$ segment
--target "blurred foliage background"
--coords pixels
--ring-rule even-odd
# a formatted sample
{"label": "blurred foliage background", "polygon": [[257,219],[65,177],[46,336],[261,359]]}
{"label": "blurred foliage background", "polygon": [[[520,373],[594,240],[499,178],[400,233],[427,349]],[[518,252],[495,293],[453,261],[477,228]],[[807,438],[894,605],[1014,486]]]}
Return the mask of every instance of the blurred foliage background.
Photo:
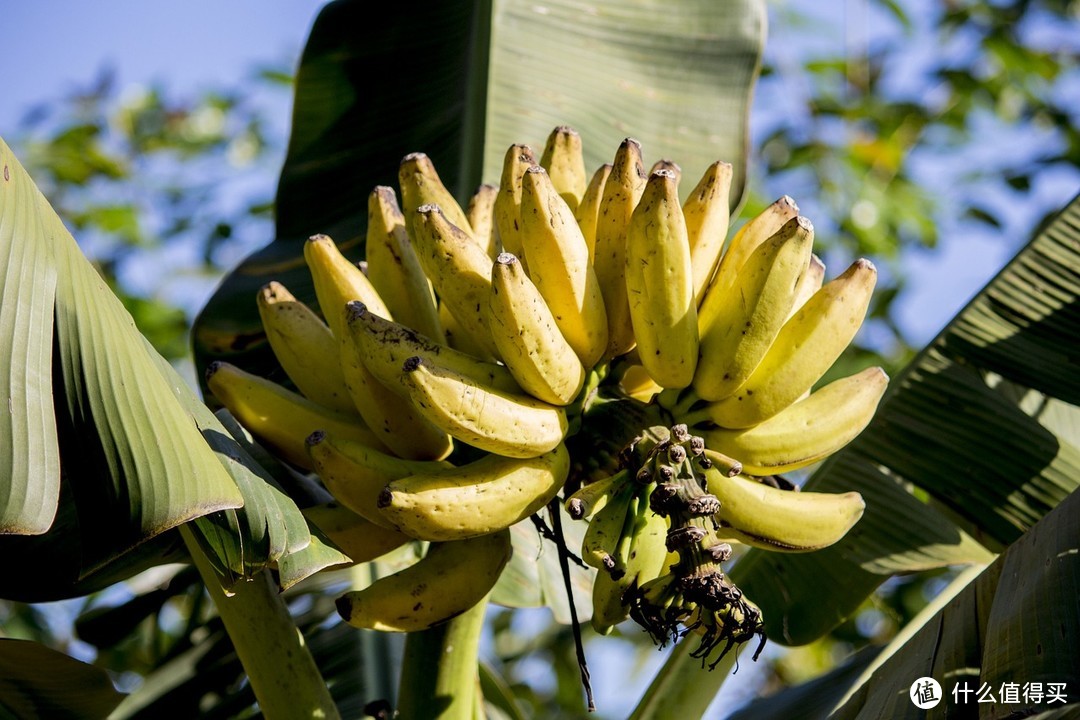
{"label": "blurred foliage background", "polygon": [[[882,271],[871,319],[858,339],[858,349],[832,370],[838,375],[874,362],[893,372],[900,368],[1030,236],[1080,189],[1080,3],[1063,0],[966,1],[870,0],[821,7],[807,0],[772,2],[764,65],[753,105],[750,195],[742,214],[748,217],[784,193],[793,197],[815,225],[826,265],[839,269],[858,256],[870,256]],[[275,184],[287,139],[251,96],[257,91],[290,95],[292,67],[254,67],[246,81],[185,98],[164,84],[121,95],[120,80],[105,67],[86,77],[78,91],[46,98],[4,135],[150,341],[180,369],[190,372],[188,327],[220,276],[243,256],[271,239]],[[817,676],[860,647],[887,641],[946,584],[952,573],[937,571],[887,581],[860,612],[822,641],[798,649],[771,648],[765,668],[738,685],[733,703]],[[581,690],[570,630],[532,612],[494,611],[488,649],[530,717],[564,717],[580,703]],[[182,635],[187,617],[206,608],[195,590],[155,618],[139,642],[112,648],[109,666],[127,668],[120,684],[134,684],[163,647]],[[70,611],[0,602],[0,620],[7,636],[32,638],[85,657],[94,654],[63,623],[90,600],[74,601]],[[613,672],[643,673],[662,660],[643,633],[632,628],[590,645],[594,677]],[[600,706],[600,717],[618,717],[618,708]],[[601,666],[600,643],[613,666]]]}

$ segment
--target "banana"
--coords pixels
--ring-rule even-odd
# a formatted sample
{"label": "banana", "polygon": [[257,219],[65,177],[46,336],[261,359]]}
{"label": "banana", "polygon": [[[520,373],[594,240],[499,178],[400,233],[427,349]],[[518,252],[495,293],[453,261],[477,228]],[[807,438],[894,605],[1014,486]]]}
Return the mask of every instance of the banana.
{"label": "banana", "polygon": [[629,222],[625,253],[625,281],[633,332],[641,362],[655,382],[666,388],[687,387],[693,379],[698,359],[699,341],[690,252],[674,175],[670,171],[660,170],[652,175]]}
{"label": "banana", "polygon": [[565,445],[561,444],[553,450],[535,458],[519,459],[488,454],[480,459],[452,469],[434,470],[405,477],[388,483],[379,498],[379,507],[384,517],[402,532],[419,539],[437,542],[465,539],[498,531],[520,522],[544,507],[561,490],[569,471],[569,454]]}
{"label": "banana", "polygon": [[415,237],[413,225],[415,212],[420,207],[427,204],[437,204],[449,222],[456,226],[468,236],[473,239],[473,229],[470,224],[466,213],[441,180],[431,160],[425,153],[415,152],[404,156],[399,164],[398,178],[402,196],[402,205],[410,237]]}
{"label": "banana", "polygon": [[609,177],[605,183],[597,218],[593,263],[601,289],[608,321],[609,338],[607,356],[615,357],[629,351],[635,344],[625,277],[626,261],[627,231],[631,216],[645,188],[647,177],[642,160],[640,142],[626,137],[617,150]]}
{"label": "banana", "polygon": [[431,544],[426,554],[417,562],[393,574],[379,578],[366,588],[345,593],[336,602],[337,610],[344,620],[355,627],[394,632],[417,632],[432,627],[463,613],[483,601],[495,583],[512,554],[509,530],[469,539]]}
{"label": "banana", "polygon": [[621,482],[615,487],[604,505],[595,509],[583,535],[581,550],[581,558],[585,563],[602,571],[605,575],[616,567],[617,546],[633,502],[635,502],[637,488],[632,480],[628,482]]}
{"label": "banana", "polygon": [[687,197],[682,206],[691,252],[694,274],[695,301],[699,308],[720,258],[730,223],[730,192],[733,170],[731,163],[716,161],[707,168],[698,183]]}
{"label": "banana", "polygon": [[330,502],[301,509],[304,516],[314,525],[340,550],[357,564],[375,560],[414,539],[394,529],[389,529],[375,524],[337,502]]}
{"label": "banana", "polygon": [[305,447],[305,439],[315,430],[324,430],[383,451],[388,449],[358,416],[338,413],[316,403],[274,382],[253,374],[225,361],[215,361],[208,366],[206,373],[207,387],[224,406],[253,436],[287,462],[305,470],[311,470],[312,466]]}
{"label": "banana", "polygon": [[582,141],[580,134],[569,126],[558,126],[549,134],[539,163],[547,172],[553,185],[573,214],[585,192],[588,182],[583,156]]}
{"label": "banana", "polygon": [[610,501],[631,478],[628,470],[624,468],[614,473],[584,485],[568,497],[563,505],[572,519],[589,519]]}
{"label": "banana", "polygon": [[755,249],[741,268],[729,290],[728,297],[701,338],[698,367],[693,382],[694,388],[701,398],[711,401],[719,400],[732,394],[745,382],[762,359],[789,316],[801,279],[809,263],[813,241],[813,227],[808,219],[798,215],[790,220],[774,235]]}
{"label": "banana", "polygon": [[495,224],[503,250],[522,257],[521,224],[521,210],[522,176],[527,168],[537,164],[533,150],[528,145],[516,144],[510,146],[505,153],[498,193],[494,205]]}
{"label": "banana", "polygon": [[632,363],[625,369],[619,383],[623,393],[644,403],[649,403],[655,395],[662,392],[664,388],[655,382],[641,363]]}
{"label": "banana", "polygon": [[448,456],[453,449],[453,441],[450,435],[430,422],[410,404],[404,401],[396,378],[391,385],[384,385],[366,366],[364,349],[355,343],[344,320],[339,342],[339,357],[346,388],[363,420],[394,453],[403,458],[414,460],[440,460]]}
{"label": "banana", "polygon": [[392,317],[382,299],[361,269],[345,257],[332,239],[325,235],[314,235],[305,242],[304,256],[313,280],[318,304],[327,323],[336,338],[341,336],[345,303],[359,299],[375,312],[387,318]]}
{"label": "banana", "polygon": [[592,594],[592,615],[590,619],[590,624],[599,635],[609,635],[615,627],[629,617],[628,608],[623,605],[622,598],[623,588],[620,583],[612,578],[610,574],[601,570],[596,572],[593,577]]}
{"label": "banana", "polygon": [[392,389],[405,396],[404,389],[399,386],[403,362],[411,356],[418,356],[471,378],[480,384],[491,386],[508,393],[521,393],[522,389],[505,365],[484,360],[436,341],[400,323],[383,318],[369,311],[363,303],[355,302],[347,304],[346,332],[351,338],[365,364],[375,377]]}
{"label": "banana", "polygon": [[558,327],[554,316],[537,288],[525,273],[516,256],[502,252],[493,264],[489,305],[489,328],[502,359],[520,386],[535,397],[555,405],[567,405],[572,402],[584,385],[585,369]]}
{"label": "banana", "polygon": [[759,245],[777,232],[785,223],[798,214],[798,207],[790,197],[785,195],[773,202],[760,213],[749,220],[735,233],[720,259],[713,277],[701,301],[698,317],[699,329],[703,336],[718,312],[730,298],[730,289],[743,265],[750,255]]}
{"label": "banana", "polygon": [[310,466],[319,476],[322,482],[335,499],[347,508],[379,526],[390,528],[395,527],[382,514],[378,507],[378,497],[389,482],[415,474],[453,469],[453,465],[445,461],[424,461],[408,460],[380,451],[358,442],[322,431],[316,431],[306,438],[306,450],[310,458]]}
{"label": "banana", "polygon": [[[487,309],[493,261],[465,232],[451,223],[438,205],[421,205],[415,212],[413,241],[422,266],[432,282],[440,301],[457,322],[459,328],[491,357],[497,357],[497,351],[488,329]],[[392,319],[369,304],[369,309],[379,315]]]}
{"label": "banana", "polygon": [[530,276],[554,316],[556,324],[585,367],[592,367],[604,353],[608,342],[607,319],[603,296],[596,273],[590,262],[588,247],[571,209],[560,196],[551,178],[540,166],[533,166],[526,170],[521,180],[521,240]]}
{"label": "banana", "polygon": [[402,212],[393,189],[388,186],[377,186],[368,196],[368,224],[366,234],[366,255],[369,279],[391,314],[396,320],[430,337],[441,340],[444,335],[438,317],[436,301],[431,283],[424,273],[411,242]]}
{"label": "banana", "polygon": [[797,400],[821,378],[852,340],[860,327],[867,310],[876,280],[876,269],[868,259],[858,259],[843,273],[826,284],[805,303],[802,308],[785,323],[759,364],[747,380],[733,395],[712,404],[709,408],[710,417],[720,426],[733,429],[750,427],[770,418]]}
{"label": "banana", "polygon": [[277,360],[288,377],[303,395],[314,402],[341,413],[354,416],[358,413],[344,387],[344,379],[336,357],[336,341],[331,331],[315,311],[298,299],[283,285],[275,280],[262,287],[257,296],[257,306],[267,338]]}
{"label": "banana", "polygon": [[820,258],[815,254],[811,254],[807,267],[800,279],[795,291],[795,297],[788,315],[788,319],[798,311],[805,303],[811,297],[821,288],[823,284],[826,267]]}
{"label": "banana", "polygon": [[816,462],[839,450],[858,435],[869,423],[888,384],[888,377],[881,367],[871,367],[853,375],[833,381],[759,424],[742,430],[731,430],[722,428],[699,430],[709,448],[739,459],[748,474],[763,476],[788,472]]}
{"label": "banana", "polygon": [[496,185],[485,183],[480,185],[470,198],[466,211],[468,220],[473,230],[473,235],[476,240],[487,253],[489,257],[494,258],[501,250],[501,244],[499,240],[494,217],[494,205],[499,189]]}
{"label": "banana", "polygon": [[585,240],[588,251],[590,264],[594,264],[595,252],[596,229],[599,215],[599,208],[605,185],[613,167],[612,163],[604,163],[593,174],[575,211],[575,219]]}
{"label": "banana", "polygon": [[861,517],[866,504],[859,492],[828,493],[782,490],[741,475],[729,477],[712,468],[705,471],[707,491],[720,501],[720,510],[713,517],[721,526],[717,533],[722,539],[732,539],[747,545],[775,551],[806,552],[830,546],[841,539]]}
{"label": "banana", "polygon": [[431,422],[457,439],[478,449],[509,457],[525,458],[537,456],[555,449],[562,441],[568,429],[565,409],[523,394],[511,394],[477,383],[474,379],[414,356],[405,361],[401,380],[414,404]]}

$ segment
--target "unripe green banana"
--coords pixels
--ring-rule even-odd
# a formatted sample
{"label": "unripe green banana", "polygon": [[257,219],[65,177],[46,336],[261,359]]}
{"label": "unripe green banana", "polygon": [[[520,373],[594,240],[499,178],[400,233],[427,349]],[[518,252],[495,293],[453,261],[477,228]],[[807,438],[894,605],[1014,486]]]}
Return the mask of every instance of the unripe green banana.
{"label": "unripe green banana", "polygon": [[730,215],[729,194],[733,171],[730,163],[716,161],[709,166],[682,206],[691,252],[691,256],[694,273],[695,301],[699,308],[719,262],[729,227]]}
{"label": "unripe green banana", "polygon": [[863,515],[865,504],[859,492],[828,493],[782,490],[744,476],[729,477],[713,469],[707,469],[705,473],[708,492],[720,501],[720,510],[713,516],[721,526],[717,533],[720,538],[735,540],[744,544],[770,550],[788,552],[806,552],[827,547],[839,541]]}
{"label": "unripe green banana", "polygon": [[337,342],[329,328],[314,310],[298,299],[281,283],[272,281],[262,287],[257,296],[257,306],[267,338],[276,358],[288,377],[303,395],[318,404],[347,415],[357,415],[356,409],[344,386],[344,378],[336,358]]}
{"label": "unripe green banana", "polygon": [[394,319],[432,338],[443,340],[443,332],[438,317],[437,306],[431,282],[424,273],[407,231],[404,216],[398,205],[394,190],[387,186],[377,186],[368,196],[368,223],[366,235],[366,260],[368,264],[368,277]]}
{"label": "unripe green banana", "polygon": [[520,257],[523,256],[522,244],[521,211],[522,176],[527,168],[537,164],[533,150],[528,145],[514,144],[509,147],[505,153],[498,193],[494,206],[495,223],[503,251],[510,252]]}
{"label": "unripe green banana", "polygon": [[570,208],[562,199],[545,171],[537,165],[526,170],[521,180],[521,239],[527,262],[529,274],[554,316],[556,324],[585,367],[592,367],[606,351],[608,341],[607,316],[598,279],[589,259],[588,247]]}
{"label": "unripe green banana", "polygon": [[[439,298],[464,332],[491,357],[497,357],[497,351],[488,328],[487,303],[490,292],[490,280],[493,261],[482,248],[462,230],[451,223],[438,205],[421,205],[415,212],[413,241],[421,264],[430,279]],[[369,309],[384,317],[389,317],[379,312],[369,305]]]}
{"label": "unripe green banana", "polygon": [[420,560],[397,573],[379,578],[367,588],[346,593],[337,600],[337,610],[344,620],[355,627],[394,632],[417,632],[435,626],[467,611],[483,600],[494,585],[512,553],[509,530],[469,539],[432,544]]}
{"label": "unripe green banana", "polygon": [[698,396],[710,401],[719,400],[732,394],[743,385],[761,361],[789,316],[800,281],[809,263],[813,241],[813,228],[809,220],[796,215],[775,234],[756,248],[743,265],[730,288],[727,300],[717,312],[705,334],[701,336],[699,361],[693,384]]}
{"label": "unripe green banana", "polygon": [[499,190],[498,186],[491,184],[485,183],[480,185],[470,198],[466,210],[468,220],[473,230],[473,237],[493,260],[501,250],[494,214],[494,206]]}
{"label": "unripe green banana", "polygon": [[402,206],[410,237],[415,237],[413,224],[415,211],[424,204],[437,204],[449,222],[457,227],[470,238],[474,238],[473,231],[466,214],[456,199],[443,184],[431,160],[425,153],[415,152],[404,156],[399,165],[398,177],[402,198]]}
{"label": "unripe green banana", "polygon": [[561,332],[551,311],[538,290],[526,274],[516,256],[510,253],[501,253],[492,267],[491,294],[489,301],[489,329],[500,355],[519,385],[534,397],[556,405],[567,405],[574,400],[584,385],[585,370],[574,351]]}
{"label": "unripe green banana", "polygon": [[597,508],[590,519],[582,540],[581,557],[584,562],[602,571],[606,574],[615,568],[617,545],[623,534],[623,530],[629,510],[638,488],[630,481],[619,484],[603,506]]}
{"label": "unripe green banana", "polygon": [[327,489],[341,504],[375,524],[389,528],[395,527],[382,514],[378,507],[378,498],[388,482],[415,474],[452,469],[453,465],[445,461],[424,461],[408,460],[376,450],[365,445],[327,432],[315,431],[306,440],[306,451],[310,458],[310,467],[316,472]]}
{"label": "unripe green banana", "polygon": [[565,409],[526,395],[511,394],[480,384],[474,379],[414,356],[405,361],[401,380],[414,404],[431,422],[459,440],[476,448],[504,456],[523,458],[534,457],[555,449],[565,437],[568,427]]}
{"label": "unripe green banana", "polygon": [[547,171],[554,187],[572,212],[577,208],[586,189],[588,182],[583,156],[582,139],[578,132],[567,126],[558,126],[548,136],[539,164]]}
{"label": "unripe green banana", "polygon": [[702,335],[706,334],[717,313],[730,298],[730,289],[743,265],[754,250],[763,242],[773,235],[789,220],[798,214],[798,207],[790,197],[782,196],[744,224],[734,235],[720,259],[717,268],[701,302],[698,315],[699,330]]}
{"label": "unripe green banana", "polygon": [[387,448],[359,417],[335,412],[308,399],[274,382],[253,374],[225,361],[215,361],[208,366],[206,377],[207,386],[213,394],[236,419],[242,425],[260,442],[264,444],[282,459],[305,470],[310,470],[312,466],[305,447],[305,439],[315,430],[324,430],[385,452]]}
{"label": "unripe green banana", "polygon": [[363,303],[355,302],[347,306],[346,331],[357,347],[357,351],[372,374],[390,388],[399,391],[402,396],[407,395],[400,384],[403,362],[411,356],[417,356],[472,378],[478,383],[511,393],[521,393],[522,390],[505,365],[484,360],[436,341],[404,325],[381,317],[369,311]]}
{"label": "unripe green banana", "polygon": [[826,284],[805,303],[802,308],[785,323],[758,366],[743,385],[732,395],[711,405],[709,410],[710,416],[717,424],[727,428],[745,428],[765,421],[796,401],[822,377],[853,339],[865,316],[876,280],[876,270],[870,260],[858,259],[842,274]]}
{"label": "unripe green banana", "polygon": [[582,198],[575,211],[575,219],[585,241],[588,252],[590,264],[595,266],[595,244],[600,205],[605,185],[613,167],[612,163],[604,163],[593,174]]}
{"label": "unripe green banana", "polygon": [[611,171],[605,183],[597,219],[593,263],[601,289],[608,320],[607,324],[609,337],[607,356],[613,358],[628,352],[635,344],[634,330],[631,320],[626,281],[626,257],[627,233],[631,217],[645,188],[647,176],[643,163],[640,142],[627,137],[617,150]]}
{"label": "unripe green banana", "polygon": [[301,509],[304,516],[314,525],[340,550],[356,564],[372,561],[413,540],[413,538],[396,530],[379,526],[337,502],[330,502]]}
{"label": "unripe green banana", "polygon": [[563,505],[572,519],[590,519],[616,495],[631,479],[629,471],[624,468],[612,474],[596,480],[583,486],[566,499]]}
{"label": "unripe green banana", "polygon": [[392,320],[390,312],[374,287],[360,268],[343,255],[340,249],[330,237],[325,235],[314,235],[305,242],[304,256],[313,280],[318,303],[325,319],[335,337],[341,337],[344,306],[350,301],[357,300],[363,302],[373,311]]}
{"label": "unripe green banana", "polygon": [[853,375],[835,380],[788,407],[760,424],[741,430],[719,428],[698,430],[710,448],[739,459],[746,473],[762,476],[789,472],[821,460],[842,448],[859,434],[869,423],[888,384],[888,377],[880,367],[871,367]]}
{"label": "unripe green banana", "polygon": [[569,453],[561,443],[555,450],[534,458],[520,459],[491,455],[452,469],[434,470],[405,477],[388,483],[378,499],[382,515],[401,531],[419,539],[438,542],[463,539],[496,532],[522,521],[545,506],[561,489],[569,472]]}
{"label": "unripe green banana", "polygon": [[625,280],[631,320],[639,358],[651,377],[664,388],[680,388],[689,385],[693,379],[698,360],[699,340],[690,251],[674,176],[670,171],[660,170],[652,175],[629,222],[625,258]]}

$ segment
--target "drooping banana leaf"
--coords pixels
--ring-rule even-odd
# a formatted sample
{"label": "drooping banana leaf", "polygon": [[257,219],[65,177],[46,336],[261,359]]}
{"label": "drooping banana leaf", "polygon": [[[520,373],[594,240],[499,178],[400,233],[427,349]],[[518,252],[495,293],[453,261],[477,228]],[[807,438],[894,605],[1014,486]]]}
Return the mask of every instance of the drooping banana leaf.
{"label": "drooping banana leaf", "polygon": [[430,155],[443,181],[463,204],[482,182],[498,183],[504,153],[512,143],[527,142],[540,154],[548,134],[558,125],[571,125],[582,135],[589,171],[612,159],[620,141],[631,135],[641,142],[648,163],[665,157],[681,165],[687,194],[709,163],[719,159],[731,162],[735,172],[731,201],[739,204],[745,180],[749,104],[764,42],[765,4],[760,0],[693,0],[682,2],[602,0],[585,5],[564,0],[538,5],[521,0],[490,0],[410,6],[373,6],[360,0],[335,0],[324,7],[314,24],[298,69],[290,143],[278,189],[276,238],[233,269],[195,321],[193,340],[197,367],[222,358],[261,375],[283,379],[261,329],[255,301],[256,290],[272,278],[282,282],[300,299],[313,304],[314,295],[302,254],[303,240],[316,233],[330,234],[355,260],[362,257],[368,193],[378,184],[397,188],[397,168],[404,154],[417,151]]}
{"label": "drooping banana leaf", "polygon": [[[867,503],[866,516],[843,541],[823,551],[802,555],[781,555],[752,550],[731,572],[748,597],[761,606],[770,638],[778,643],[803,644],[822,636],[851,614],[890,574],[981,560],[989,551],[972,542],[973,537],[995,551],[1014,542],[1080,486],[1080,414],[1075,353],[1080,330],[1080,196],[1038,233],[892,382],[873,422],[854,442],[822,464],[804,486],[815,491],[860,490]],[[701,716],[726,677],[700,670],[700,661],[689,659],[690,639],[679,645],[643,697],[634,718],[662,717],[677,697],[681,714]],[[1022,564],[1013,582],[1026,583]],[[1075,594],[1060,600],[1075,609]],[[927,502],[910,493],[917,488]]]}
{"label": "drooping banana leaf", "polygon": [[50,718],[54,720],[77,720],[93,717],[106,717],[125,697],[115,689],[108,674],[102,669],[75,659],[66,654],[32,641],[2,638],[0,642],[0,716],[7,718]]}
{"label": "drooping banana leaf", "polygon": [[[171,530],[193,519],[206,530],[225,521],[227,531],[206,544],[219,568],[231,570],[233,580],[307,548],[311,540],[307,524],[292,499],[276,488],[267,472],[249,457],[179,375],[139,334],[130,316],[101,279],[7,146],[0,141],[0,265],[3,280],[0,316],[0,390],[6,411],[0,415],[0,550],[7,559],[0,581],[0,597],[31,602],[85,595],[158,563],[185,559],[186,553]],[[293,581],[343,558],[335,550],[290,566]]]}

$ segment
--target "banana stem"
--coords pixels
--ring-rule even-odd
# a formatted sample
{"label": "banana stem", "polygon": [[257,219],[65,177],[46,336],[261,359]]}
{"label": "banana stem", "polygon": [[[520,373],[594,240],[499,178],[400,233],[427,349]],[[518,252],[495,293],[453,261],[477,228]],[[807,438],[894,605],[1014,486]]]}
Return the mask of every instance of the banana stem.
{"label": "banana stem", "polygon": [[691,658],[691,645],[695,640],[693,636],[688,636],[677,643],[630,716],[629,720],[660,720],[664,718],[680,718],[703,717],[724,680],[731,675],[731,670],[737,662],[738,649],[727,653],[711,672],[703,668],[710,658]]}
{"label": "banana stem", "polygon": [[406,638],[404,656],[398,695],[398,717],[420,720],[436,718],[442,720],[472,720],[476,713],[477,693],[473,691],[477,684],[479,643],[487,604],[486,598],[471,609],[447,622],[420,632],[409,633]]}
{"label": "banana stem", "polygon": [[236,585],[228,596],[221,586],[219,577],[192,533],[186,526],[181,526],[180,531],[189,552],[215,605],[247,675],[262,713],[268,720],[302,718],[337,720],[341,717],[301,632],[294,622],[277,588],[266,571]]}

